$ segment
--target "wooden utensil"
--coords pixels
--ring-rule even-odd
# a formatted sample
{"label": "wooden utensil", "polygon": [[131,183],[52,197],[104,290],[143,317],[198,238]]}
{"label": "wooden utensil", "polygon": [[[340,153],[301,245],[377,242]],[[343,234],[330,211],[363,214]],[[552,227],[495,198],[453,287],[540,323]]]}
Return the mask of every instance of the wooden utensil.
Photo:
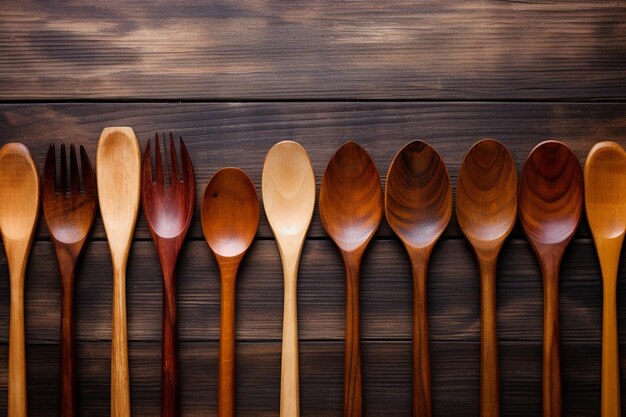
{"label": "wooden utensil", "polygon": [[518,207],[521,226],[536,254],[542,270],[544,293],[543,354],[543,417],[558,417],[562,415],[562,404],[559,350],[558,283],[559,271],[563,253],[578,227],[582,211],[583,190],[582,171],[577,158],[565,144],[555,141],[547,141],[539,144],[531,152],[523,168],[519,193]]}
{"label": "wooden utensil", "polygon": [[353,417],[362,415],[362,387],[359,319],[359,280],[361,261],[364,252],[380,223],[383,213],[382,187],[380,177],[375,165],[365,150],[355,143],[350,141],[344,144],[332,157],[323,176],[320,192],[320,216],[325,230],[340,250],[346,270],[346,328],[344,378],[344,392],[343,415]]}
{"label": "wooden utensil", "polygon": [[27,395],[24,320],[24,293],[25,271],[37,223],[39,208],[39,179],[37,167],[28,149],[24,145],[17,143],[7,143],[0,150],[0,230],[6,254],[10,278],[9,362],[8,371],[8,417],[27,417]]}
{"label": "wooden utensil", "polygon": [[60,159],[60,174],[58,192],[55,185],[57,168],[54,143],[49,148],[45,161],[43,177],[43,209],[44,217],[56,254],[61,277],[62,291],[60,381],[59,404],[61,417],[73,417],[77,415],[76,398],[74,332],[74,319],[73,315],[75,279],[75,272],[78,260],[94,221],[96,208],[96,178],[85,149],[80,145],[81,170],[79,166],[74,145],[70,146],[70,163],[69,188],[67,181],[66,145],[61,144]]}
{"label": "wooden utensil", "polygon": [[[169,147],[170,161],[169,174],[163,167],[158,134],[155,135],[155,175],[152,170],[152,154],[150,140],[144,153],[142,169],[142,200],[143,210],[157,250],[163,273],[162,357],[161,378],[161,417],[174,417],[179,415],[178,404],[178,368],[176,318],[176,293],[175,270],[177,259],[192,219],[195,206],[195,183],[192,162],[181,137],[179,142],[181,166],[181,173],[179,174],[177,155],[172,134],[170,133]],[[164,137],[164,152],[167,153]]]}
{"label": "wooden utensil", "polygon": [[315,177],[308,154],[302,146],[293,141],[282,141],[273,146],[265,157],[262,176],[262,195],[264,208],[269,224],[276,239],[282,262],[284,278],[284,305],[281,376],[280,413],[281,417],[299,417],[298,327],[297,322],[297,274],[300,257],[314,209],[316,188]]}
{"label": "wooden utensil", "polygon": [[602,417],[621,417],[618,348],[617,314],[616,293],[618,268],[621,250],[626,230],[626,153],[621,146],[613,142],[600,142],[593,147],[589,153],[584,167],[585,203],[588,222],[591,229],[602,271],[603,289],[602,373],[601,410]]}
{"label": "wooden utensil", "polygon": [[133,130],[128,127],[104,128],[97,147],[97,183],[100,211],[111,253],[113,268],[113,303],[111,369],[111,417],[130,417],[130,395],[127,338],[126,303],[126,267],[139,208],[141,173],[141,156],[139,146]]}
{"label": "wooden utensil", "polygon": [[406,145],[395,157],[388,171],[385,198],[386,216],[388,223],[404,244],[412,264],[413,282],[413,415],[423,417],[432,415],[427,310],[427,272],[431,252],[436,242],[445,229],[451,217],[452,201],[450,178],[444,162],[434,148],[422,141],[415,141]]}
{"label": "wooden utensil", "polygon": [[240,263],[251,244],[258,228],[259,212],[259,204],[254,184],[244,172],[235,168],[224,168],[213,175],[208,184],[203,197],[201,218],[204,235],[219,265],[221,285],[221,321],[218,387],[218,417],[234,417],[236,408],[235,381],[235,294],[237,274]]}
{"label": "wooden utensil", "polygon": [[499,372],[496,324],[496,277],[497,259],[503,244],[515,224],[517,212],[517,176],[515,164],[511,155],[502,143],[489,139],[485,139],[475,144],[464,157],[459,173],[456,198],[456,212],[459,225],[465,236],[472,246],[478,262],[481,276],[481,364],[480,413],[481,417],[496,417],[500,415],[499,394]]}

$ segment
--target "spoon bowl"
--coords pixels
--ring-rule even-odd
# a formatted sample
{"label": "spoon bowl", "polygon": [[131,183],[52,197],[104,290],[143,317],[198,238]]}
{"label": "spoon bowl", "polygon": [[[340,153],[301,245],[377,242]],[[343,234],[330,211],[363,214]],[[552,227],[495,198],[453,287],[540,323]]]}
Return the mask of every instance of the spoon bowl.
{"label": "spoon bowl", "polygon": [[543,417],[560,417],[562,413],[562,386],[560,368],[559,325],[559,302],[558,289],[559,271],[563,253],[574,234],[580,221],[582,210],[583,190],[582,171],[577,158],[565,144],[555,141],[546,141],[536,146],[532,151],[523,168],[518,198],[518,208],[521,226],[536,254],[540,264],[543,277],[544,298],[543,347]]}
{"label": "spoon bowl", "polygon": [[427,308],[427,271],[432,248],[447,226],[451,217],[452,207],[452,195],[449,175],[444,162],[434,148],[422,141],[414,141],[402,148],[395,157],[388,171],[385,198],[386,217],[390,226],[403,243],[411,260],[413,281],[413,417],[430,417],[432,413]]}
{"label": "spoon bowl", "polygon": [[218,171],[210,180],[205,191],[202,203],[202,227],[207,242],[213,252],[218,256],[228,258],[242,255],[248,249],[254,238],[258,227],[259,211],[259,204],[254,184],[244,172],[236,168],[225,168]]}

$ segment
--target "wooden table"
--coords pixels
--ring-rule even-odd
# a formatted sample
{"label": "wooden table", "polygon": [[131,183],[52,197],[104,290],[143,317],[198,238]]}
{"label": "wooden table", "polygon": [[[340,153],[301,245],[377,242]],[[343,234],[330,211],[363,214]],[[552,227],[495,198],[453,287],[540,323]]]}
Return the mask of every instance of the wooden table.
{"label": "wooden table", "polygon": [[[359,1],[244,1],[126,2],[116,1],[22,2],[7,0],[0,3],[0,142],[21,141],[29,146],[40,168],[50,141],[83,143],[93,161],[99,132],[106,126],[133,126],[143,147],[156,131],[172,131],[185,139],[195,164],[199,197],[211,174],[225,165],[244,168],[259,189],[263,157],[275,141],[297,139],[311,154],[318,184],[331,154],[347,139],[357,140],[371,153],[383,177],[396,151],[412,139],[426,139],[440,151],[450,170],[454,186],[463,155],[475,140],[494,136],[509,146],[519,170],[532,147],[544,139],[560,139],[570,145],[582,163],[596,140],[615,140],[626,146],[626,5],[622,2],[595,1],[535,3],[479,1],[451,2]],[[387,417],[411,414],[411,280],[407,256],[384,222],[364,259],[361,295],[365,415]],[[479,395],[479,284],[475,261],[454,220],[433,255],[428,291],[434,410],[435,416],[477,416]],[[302,416],[341,416],[345,280],[339,255],[324,232],[316,212],[301,264],[298,287]],[[263,213],[257,238],[242,268],[237,291],[237,397],[240,416],[278,416],[283,281],[277,249]],[[501,253],[497,296],[503,416],[540,416],[541,390],[542,284],[536,260],[518,226]],[[219,281],[214,261],[203,238],[197,212],[178,267],[178,293],[182,404],[185,416],[215,415],[219,314]],[[599,265],[584,221],[564,260],[561,279],[562,365],[567,416],[599,416],[600,393],[601,285]],[[77,360],[81,416],[108,416],[112,287],[110,259],[102,226],[98,219],[76,280]],[[157,257],[144,218],[140,216],[130,260],[127,288],[133,415],[158,416],[160,388],[161,278]],[[55,416],[58,386],[60,284],[51,242],[42,223],[27,271],[26,316],[29,400],[31,416]],[[6,411],[9,293],[5,252],[1,252],[0,271],[0,415]],[[622,390],[626,390],[626,285],[618,284]]]}

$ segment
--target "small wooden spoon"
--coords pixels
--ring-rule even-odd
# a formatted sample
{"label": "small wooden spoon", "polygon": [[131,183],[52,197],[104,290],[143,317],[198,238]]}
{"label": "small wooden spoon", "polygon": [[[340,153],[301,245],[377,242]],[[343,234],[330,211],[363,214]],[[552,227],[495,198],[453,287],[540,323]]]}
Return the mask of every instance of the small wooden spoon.
{"label": "small wooden spoon", "polygon": [[7,143],[0,150],[0,230],[6,254],[10,277],[10,293],[9,354],[8,381],[8,417],[27,417],[27,395],[24,320],[24,291],[25,271],[38,219],[40,195],[38,169],[28,149],[24,145],[17,143]]}
{"label": "small wooden spoon", "polygon": [[98,197],[101,215],[108,241],[113,265],[113,293],[111,375],[111,417],[130,417],[130,394],[127,337],[126,302],[126,266],[139,209],[141,174],[141,152],[135,135],[132,129],[128,127],[104,128],[98,143],[96,160]]}
{"label": "small wooden spoon", "polygon": [[221,322],[218,388],[218,417],[234,417],[236,408],[235,381],[235,293],[237,274],[240,263],[251,244],[258,228],[259,212],[259,204],[254,184],[244,172],[235,168],[224,168],[215,173],[207,185],[202,202],[201,218],[204,235],[219,265],[221,284]]}
{"label": "small wooden spoon", "polygon": [[585,202],[587,217],[592,233],[601,267],[603,283],[603,317],[602,364],[601,417],[621,417],[617,325],[617,309],[616,298],[617,276],[620,255],[626,229],[626,153],[621,146],[613,142],[600,142],[591,149],[587,158],[584,169],[585,193]]}
{"label": "small wooden spoon", "polygon": [[497,259],[502,246],[515,224],[517,212],[517,175],[514,160],[506,148],[499,142],[488,138],[477,143],[469,150],[462,163],[458,179],[456,202],[457,206],[456,210],[459,226],[472,246],[478,262],[481,274],[481,361],[480,416],[485,417],[496,417],[500,415],[499,392],[498,353],[496,323],[496,277]]}
{"label": "small wooden spoon", "polygon": [[537,256],[541,267],[544,285],[543,362],[543,417],[560,417],[562,413],[562,403],[559,346],[558,290],[559,270],[564,251],[572,238],[579,224],[582,212],[583,188],[583,177],[580,165],[576,157],[565,144],[555,141],[547,141],[539,144],[531,152],[523,168],[519,193],[518,206],[521,226]]}
{"label": "small wooden spoon", "polygon": [[316,188],[315,177],[308,155],[303,147],[293,141],[283,141],[273,146],[266,156],[262,176],[262,189],[263,203],[267,218],[276,240],[282,261],[284,278],[284,310],[282,344],[281,386],[280,403],[280,417],[299,417],[298,327],[297,322],[297,274],[300,257],[314,209]]}
{"label": "small wooden spoon", "polygon": [[383,205],[381,179],[374,163],[366,151],[355,143],[350,141],[344,144],[332,157],[327,167],[322,180],[319,205],[321,221],[326,231],[340,250],[346,270],[346,307],[344,389],[344,398],[343,413],[344,417],[362,416],[362,387],[359,318],[359,279],[362,256],[379,225],[383,214]]}
{"label": "small wooden spoon", "polygon": [[452,199],[450,178],[445,164],[434,148],[422,141],[415,141],[406,145],[395,157],[388,171],[385,198],[386,215],[388,223],[404,244],[412,264],[413,278],[413,416],[426,417],[432,415],[427,308],[427,272],[431,251],[448,224],[451,216],[452,208]]}

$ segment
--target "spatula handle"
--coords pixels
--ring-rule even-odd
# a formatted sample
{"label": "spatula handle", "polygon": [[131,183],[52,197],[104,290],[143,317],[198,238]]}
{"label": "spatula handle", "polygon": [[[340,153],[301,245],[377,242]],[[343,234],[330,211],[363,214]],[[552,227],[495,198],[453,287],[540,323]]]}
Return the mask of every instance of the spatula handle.
{"label": "spatula handle", "polygon": [[481,282],[481,373],[480,396],[480,417],[500,417],[499,391],[499,373],[498,350],[496,326],[496,259],[489,259],[487,260],[480,260]]}
{"label": "spatula handle", "polygon": [[299,404],[299,370],[298,347],[297,300],[297,273],[298,265],[296,261],[290,260],[283,260],[284,286],[284,308],[283,323],[282,346],[281,369],[280,408],[280,417],[299,417],[300,413]]}
{"label": "spatula handle", "polygon": [[164,271],[162,333],[162,355],[161,378],[161,417],[178,417],[178,366],[177,343],[177,325],[176,302],[176,292],[174,274],[174,263],[164,266]]}
{"label": "spatula handle", "polygon": [[[11,286],[10,290],[11,298],[10,302],[9,345],[8,388],[8,416],[15,417],[27,417],[27,394],[25,348],[24,305],[24,271],[22,270],[19,277],[18,276],[10,278]],[[12,276],[15,273],[10,272]]]}
{"label": "spatula handle", "polygon": [[413,343],[413,393],[412,397],[414,417],[430,417],[432,414],[431,395],[431,382],[429,352],[428,323],[427,310],[427,260],[425,258],[419,261],[413,260]]}
{"label": "spatula handle", "polygon": [[76,403],[75,366],[75,337],[73,307],[74,293],[74,272],[72,271],[66,276],[62,277],[62,299],[61,322],[61,347],[60,370],[60,413],[61,417],[73,417],[77,416]]}
{"label": "spatula handle", "polygon": [[559,310],[558,279],[560,262],[554,262],[551,265],[543,266],[544,307],[543,340],[543,417],[562,417],[562,386],[560,368],[559,320]]}
{"label": "spatula handle", "polygon": [[111,368],[111,417],[130,417],[130,399],[127,330],[126,305],[126,283],[125,270],[122,268],[114,268],[113,287],[113,306]]}
{"label": "spatula handle", "polygon": [[359,313],[359,287],[360,265],[361,261],[360,256],[356,256],[351,254],[344,254],[344,260],[346,272],[346,312],[345,335],[344,391],[343,417],[360,417],[362,414],[362,380],[361,361]]}
{"label": "spatula handle", "polygon": [[229,264],[220,266],[221,280],[221,315],[219,357],[218,394],[218,417],[235,417],[236,404],[235,365],[235,294],[237,266]]}

